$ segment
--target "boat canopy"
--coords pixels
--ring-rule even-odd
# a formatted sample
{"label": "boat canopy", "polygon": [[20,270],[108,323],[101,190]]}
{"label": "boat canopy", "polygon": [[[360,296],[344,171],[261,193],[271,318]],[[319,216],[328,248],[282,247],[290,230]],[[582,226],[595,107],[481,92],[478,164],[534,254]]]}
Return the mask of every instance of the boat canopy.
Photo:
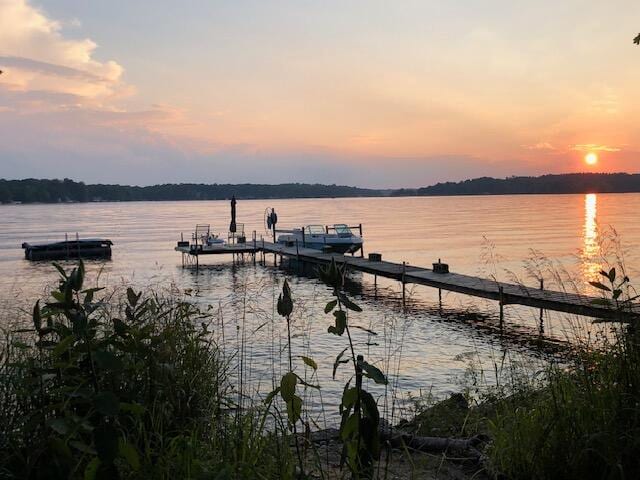
{"label": "boat canopy", "polygon": [[334,227],[335,232],[340,236],[351,236],[352,232],[350,228],[345,224],[335,224]]}
{"label": "boat canopy", "polygon": [[325,227],[322,225],[308,225],[306,228],[306,233],[313,235],[321,235],[325,234]]}

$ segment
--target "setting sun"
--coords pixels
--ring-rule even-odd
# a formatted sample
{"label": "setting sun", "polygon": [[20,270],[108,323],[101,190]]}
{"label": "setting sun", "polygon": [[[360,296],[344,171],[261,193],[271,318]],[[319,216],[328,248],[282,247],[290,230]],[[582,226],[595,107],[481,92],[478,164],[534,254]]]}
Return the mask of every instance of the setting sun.
{"label": "setting sun", "polygon": [[594,165],[598,163],[598,157],[596,153],[591,152],[587,154],[586,154],[584,158],[586,164],[590,165]]}

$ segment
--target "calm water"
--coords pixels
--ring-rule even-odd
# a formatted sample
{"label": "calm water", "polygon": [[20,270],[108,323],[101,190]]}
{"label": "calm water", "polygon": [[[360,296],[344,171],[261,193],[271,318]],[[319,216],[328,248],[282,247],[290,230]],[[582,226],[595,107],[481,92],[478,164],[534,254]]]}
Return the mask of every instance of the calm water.
{"label": "calm water", "polygon": [[[508,279],[515,275],[526,284],[537,285],[528,275],[527,260],[536,257],[539,264],[560,262],[579,290],[589,291],[587,281],[600,270],[604,229],[614,225],[625,246],[625,259],[632,281],[640,271],[640,225],[636,219],[640,206],[640,194],[596,195],[276,200],[239,201],[237,221],[245,223],[245,230],[264,234],[263,213],[268,206],[277,208],[280,228],[312,223],[364,224],[365,252],[380,251],[385,259],[426,266],[441,257],[453,271]],[[248,262],[233,265],[230,258],[208,258],[210,265],[198,271],[181,268],[180,255],[172,249],[181,232],[188,236],[196,223],[210,223],[217,232],[228,230],[229,202],[213,201],[0,206],[0,302],[4,307],[0,322],[7,323],[19,315],[14,307],[30,305],[57,277],[50,264],[24,261],[20,243],[63,239],[65,233],[112,238],[114,244],[112,261],[88,265],[92,282],[100,270],[100,284],[115,287],[129,281],[141,288],[174,286],[182,291],[192,289],[199,303],[224,313],[218,320],[219,334],[225,333],[225,343],[231,351],[245,339],[249,390],[270,390],[271,379],[282,367],[283,323],[271,313],[285,271]],[[504,352],[516,353],[519,358],[535,358],[538,353],[522,346],[523,341],[538,334],[538,311],[517,307],[507,307],[507,336],[499,335],[495,328],[496,304],[444,293],[442,314],[438,309],[436,292],[425,287],[412,287],[409,312],[401,312],[399,284],[379,279],[377,289],[369,275],[354,275],[351,290],[365,311],[351,321],[375,330],[380,334],[370,338],[364,333],[358,335],[359,350],[392,373],[400,394],[430,391],[440,396],[460,388],[456,379],[463,375],[471,360],[492,371],[494,363],[500,363]],[[318,375],[325,403],[333,403],[343,384],[330,378],[333,361],[347,341],[325,332],[330,320],[321,309],[331,293],[314,278],[295,276],[291,279],[296,300],[296,353],[313,356],[320,365]],[[547,313],[545,320],[545,335],[563,339],[573,319]],[[553,278],[545,273],[547,288],[553,287]]]}

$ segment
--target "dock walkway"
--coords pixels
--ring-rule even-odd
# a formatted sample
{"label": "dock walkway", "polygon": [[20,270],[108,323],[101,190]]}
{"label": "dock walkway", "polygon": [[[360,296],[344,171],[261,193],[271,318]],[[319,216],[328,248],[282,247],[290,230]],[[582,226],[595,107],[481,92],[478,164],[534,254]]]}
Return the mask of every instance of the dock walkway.
{"label": "dock walkway", "polygon": [[419,284],[447,291],[498,301],[502,312],[503,305],[513,304],[604,319],[640,319],[640,304],[634,304],[623,312],[593,303],[598,298],[574,293],[547,290],[456,273],[437,273],[430,269],[406,264],[386,261],[374,261],[360,257],[323,252],[318,250],[297,246],[291,246],[259,240],[237,245],[227,245],[217,250],[195,253],[177,246],[176,250],[188,255],[231,254],[251,254],[255,256],[257,252],[278,255],[317,265],[327,265],[333,260],[340,265],[347,264],[348,269],[400,281],[403,287],[407,284]]}

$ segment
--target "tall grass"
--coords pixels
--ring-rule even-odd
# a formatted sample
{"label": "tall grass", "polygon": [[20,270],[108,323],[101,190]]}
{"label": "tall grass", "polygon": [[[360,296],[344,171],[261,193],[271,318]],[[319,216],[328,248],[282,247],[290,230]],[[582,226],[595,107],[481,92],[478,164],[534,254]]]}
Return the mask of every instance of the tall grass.
{"label": "tall grass", "polygon": [[152,294],[145,296],[130,289],[122,297],[106,298],[100,289],[83,289],[84,269],[81,265],[68,274],[60,268],[60,284],[46,305],[35,304],[32,327],[5,333],[0,352],[0,478],[207,478],[223,473],[230,478],[291,477],[292,465],[286,432],[275,435],[266,433],[267,410],[251,406],[239,410],[230,376],[228,360],[222,356],[211,334],[212,319],[192,304],[179,299]]}

